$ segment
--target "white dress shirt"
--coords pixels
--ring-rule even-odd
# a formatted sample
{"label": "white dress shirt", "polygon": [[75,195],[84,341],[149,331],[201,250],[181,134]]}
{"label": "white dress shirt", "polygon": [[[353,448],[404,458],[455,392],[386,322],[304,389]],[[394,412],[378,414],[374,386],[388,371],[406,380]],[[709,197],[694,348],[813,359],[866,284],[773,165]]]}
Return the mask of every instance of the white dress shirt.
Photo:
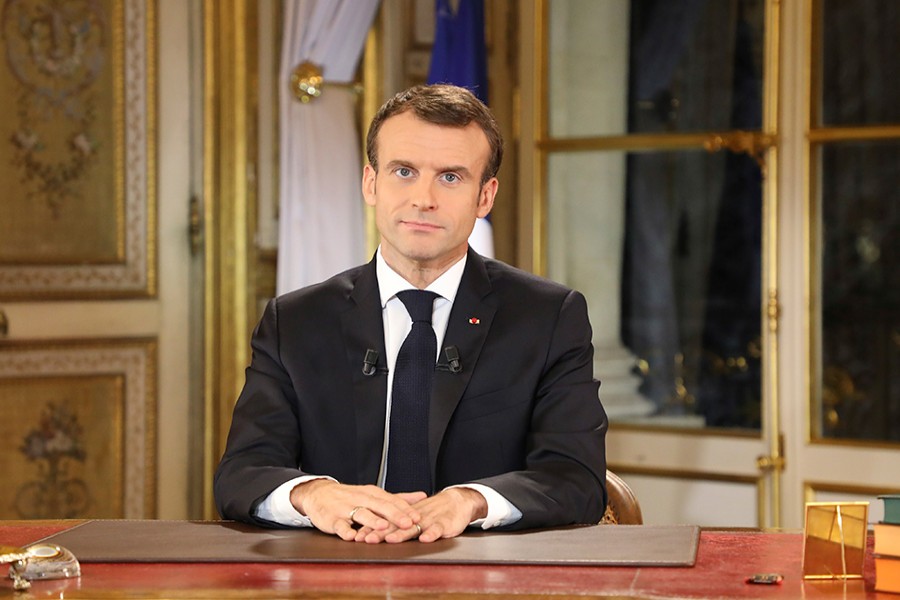
{"label": "white dress shirt", "polygon": [[[383,488],[386,477],[386,472],[394,365],[401,346],[412,327],[412,321],[403,303],[397,296],[398,292],[416,288],[385,263],[379,246],[376,256],[376,272],[381,300],[388,376],[384,440],[381,463],[377,484]],[[438,294],[433,306],[432,326],[437,340],[437,360],[439,360],[452,306],[466,265],[465,255],[425,289]],[[304,475],[288,481],[274,490],[256,507],[255,516],[281,524],[302,527],[312,526],[310,519],[297,511],[290,502],[290,491],[300,483],[328,476]],[[484,496],[489,507],[486,518],[473,521],[470,525],[487,529],[513,523],[521,518],[521,511],[492,488],[479,484],[463,484],[455,487],[464,487],[476,490]]]}

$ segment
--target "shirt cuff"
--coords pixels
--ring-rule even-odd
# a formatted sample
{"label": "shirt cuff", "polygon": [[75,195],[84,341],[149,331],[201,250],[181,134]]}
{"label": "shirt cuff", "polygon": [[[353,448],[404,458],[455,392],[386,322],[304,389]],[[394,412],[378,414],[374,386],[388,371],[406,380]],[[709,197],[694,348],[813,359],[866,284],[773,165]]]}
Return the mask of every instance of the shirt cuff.
{"label": "shirt cuff", "polygon": [[486,518],[476,519],[469,524],[470,527],[480,527],[485,530],[511,524],[521,519],[522,515],[520,510],[497,491],[485,485],[474,483],[451,486],[449,488],[455,487],[466,488],[474,490],[482,494],[487,502],[488,509]]}
{"label": "shirt cuff", "polygon": [[256,508],[254,512],[255,517],[287,526],[300,527],[312,527],[313,525],[310,519],[296,510],[290,500],[290,494],[293,488],[303,483],[317,479],[334,479],[326,476],[306,475],[289,480],[273,490]]}

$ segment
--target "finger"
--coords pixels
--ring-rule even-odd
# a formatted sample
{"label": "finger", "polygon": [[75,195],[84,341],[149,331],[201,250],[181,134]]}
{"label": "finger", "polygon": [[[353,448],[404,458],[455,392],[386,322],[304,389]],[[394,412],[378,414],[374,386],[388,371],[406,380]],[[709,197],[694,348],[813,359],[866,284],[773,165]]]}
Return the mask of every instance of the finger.
{"label": "finger", "polygon": [[387,530],[377,531],[372,531],[367,534],[364,540],[366,544],[376,544],[384,542],[388,536],[393,535],[398,531],[393,527]]}
{"label": "finger", "polygon": [[356,537],[353,541],[362,542],[367,542],[372,544],[384,541],[384,537],[388,532],[395,531],[395,527],[385,530],[376,530],[369,527],[362,527],[356,530]]}
{"label": "finger", "polygon": [[349,519],[351,522],[361,526],[379,530],[388,528],[390,523],[385,519],[365,507],[359,506],[351,510]]}
{"label": "finger", "polygon": [[347,520],[339,519],[334,522],[333,529],[337,536],[346,541],[353,541],[356,536],[356,531]]}
{"label": "finger", "polygon": [[356,534],[355,539],[356,542],[361,542],[365,541],[366,536],[374,530],[369,527],[363,526],[356,530]]}
{"label": "finger", "polygon": [[[419,511],[410,506],[408,502],[397,496],[388,494],[386,498],[375,499],[366,506],[372,513],[381,517],[386,520],[389,524],[401,529],[407,529],[412,527],[413,523],[418,522],[421,518]],[[369,526],[373,523],[365,523]]]}
{"label": "finger", "polygon": [[439,523],[434,523],[423,530],[422,534],[418,536],[418,541],[425,543],[430,543],[442,538],[444,535],[444,527]]}
{"label": "finger", "polygon": [[404,530],[399,530],[384,536],[384,541],[391,543],[399,543],[417,538],[424,531],[418,524],[412,527]]}
{"label": "finger", "polygon": [[[362,541],[363,541],[369,544],[375,544],[385,542],[387,536],[394,534],[399,530],[396,527],[392,526],[385,530],[374,530],[368,529],[363,537]],[[360,541],[359,536],[358,536],[356,541]]]}

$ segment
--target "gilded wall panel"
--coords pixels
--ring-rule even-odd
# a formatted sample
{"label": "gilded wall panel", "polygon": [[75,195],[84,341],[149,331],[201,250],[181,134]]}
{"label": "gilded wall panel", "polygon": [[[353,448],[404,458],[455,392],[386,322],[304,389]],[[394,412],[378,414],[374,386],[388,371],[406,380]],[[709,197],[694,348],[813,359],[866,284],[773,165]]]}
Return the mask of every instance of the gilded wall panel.
{"label": "gilded wall panel", "polygon": [[3,343],[0,347],[0,454],[0,464],[4,485],[0,487],[0,519],[63,518],[153,518],[156,512],[156,342],[151,340]]}
{"label": "gilded wall panel", "polygon": [[3,190],[0,205],[0,299],[118,298],[155,295],[155,41],[154,26],[155,0],[79,0],[71,2],[50,3],[33,0],[2,0],[0,23],[0,127],[0,181]]}

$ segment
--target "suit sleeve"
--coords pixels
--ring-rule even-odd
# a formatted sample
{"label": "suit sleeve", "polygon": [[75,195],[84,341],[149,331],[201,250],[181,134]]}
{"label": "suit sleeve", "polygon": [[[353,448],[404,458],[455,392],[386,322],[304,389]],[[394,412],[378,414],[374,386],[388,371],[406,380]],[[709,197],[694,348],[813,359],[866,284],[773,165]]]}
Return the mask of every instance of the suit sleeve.
{"label": "suit sleeve", "polygon": [[526,437],[525,469],[482,479],[477,482],[494,488],[523,512],[522,519],[507,527],[513,529],[554,526],[575,523],[598,523],[602,516],[607,502],[605,442],[608,420],[598,397],[599,383],[593,379],[593,348],[585,298],[579,293],[571,290],[562,303],[549,345],[546,361],[536,388],[529,430]]}
{"label": "suit sleeve", "polygon": [[268,304],[251,340],[252,360],[246,371],[246,383],[235,406],[225,451],[214,476],[214,495],[218,511],[223,518],[272,526],[272,523],[253,517],[254,509],[271,491],[287,481],[305,474],[298,469],[300,450],[300,430],[298,423],[296,396],[290,379],[280,359],[279,350],[278,313],[275,299]]}

